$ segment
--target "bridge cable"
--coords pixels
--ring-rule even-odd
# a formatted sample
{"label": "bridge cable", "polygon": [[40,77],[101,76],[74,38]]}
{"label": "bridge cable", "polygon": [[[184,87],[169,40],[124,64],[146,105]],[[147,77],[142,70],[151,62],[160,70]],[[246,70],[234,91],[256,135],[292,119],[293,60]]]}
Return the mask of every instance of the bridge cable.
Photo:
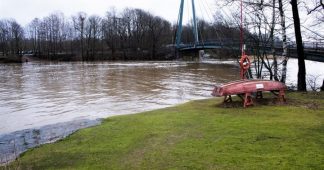
{"label": "bridge cable", "polygon": [[240,10],[241,8],[240,13],[240,49],[243,57],[244,54],[243,39],[244,34],[243,36],[243,0],[240,0]]}
{"label": "bridge cable", "polygon": [[[218,29],[218,31],[216,28],[217,28],[215,24],[214,27],[215,25],[215,31],[216,29],[217,31],[216,30],[217,38],[221,44],[221,45],[225,46],[225,43],[222,41],[224,41],[223,37],[219,35],[219,31],[222,35],[226,35],[225,34],[222,29]],[[220,8],[221,13],[223,11],[223,14],[224,12],[226,16],[227,15],[228,19],[232,17],[230,17],[228,16],[227,13],[221,9]],[[223,23],[224,21],[229,27],[229,23],[228,25],[227,20],[223,19]],[[210,8],[207,3],[207,6],[210,10]]]}
{"label": "bridge cable", "polygon": [[[204,2],[207,2],[204,0],[200,2],[202,3],[201,4],[199,3],[200,10],[203,11],[205,11],[208,18],[209,18],[210,22],[211,23],[207,22],[205,22],[209,25],[207,26],[210,26],[212,27],[213,25],[212,20],[208,12],[210,12],[205,6]],[[203,21],[205,21],[204,14],[203,13],[202,11],[202,15]],[[203,33],[202,36],[202,41],[204,45]],[[216,32],[217,36],[219,36],[218,33],[219,32]],[[202,10],[202,6],[203,8],[205,10]]]}
{"label": "bridge cable", "polygon": [[[222,8],[220,8],[220,12],[223,14],[225,14],[225,17],[229,18],[227,19],[232,19],[230,18],[234,19],[235,23],[234,21],[233,23],[238,26],[235,28],[240,28],[240,25],[239,20],[238,22],[236,18],[238,17],[233,16],[233,13],[231,16]],[[233,27],[231,25],[233,24],[227,23],[229,22],[225,19],[224,21],[226,25],[227,24],[228,27]],[[238,4],[234,3],[232,4],[236,5]],[[240,7],[241,6],[237,7],[240,8]],[[244,9],[244,6],[243,7]]]}
{"label": "bridge cable", "polygon": [[[189,7],[190,0],[186,0],[187,3],[185,4],[189,4],[185,7],[187,7],[187,18],[188,16],[187,20],[188,19],[187,23],[190,28],[192,24],[193,25],[190,21],[191,16],[190,13],[190,5]],[[186,43],[188,43],[187,41]],[[192,27],[193,29],[193,26]]]}
{"label": "bridge cable", "polygon": [[[204,39],[203,30],[199,30],[201,37],[201,41],[204,47]],[[200,9],[200,11],[203,11],[201,7],[201,5],[199,2],[198,5]],[[201,13],[202,15],[202,20],[205,21],[205,19],[203,13]],[[202,29],[203,29],[203,28],[202,27]]]}
{"label": "bridge cable", "polygon": [[213,20],[212,17],[209,16],[213,16],[214,15],[210,12],[212,11],[206,0],[203,0],[202,3],[202,4],[204,8],[205,9],[209,8],[207,9],[209,10],[205,10],[208,17],[209,17],[211,23],[212,23]]}
{"label": "bridge cable", "polygon": [[[178,34],[178,27],[180,20],[180,16],[181,18],[180,14],[181,6],[180,4],[178,17],[177,21],[175,33],[174,40],[174,44],[178,43],[176,42],[178,37],[177,32]],[[180,37],[182,36],[180,35],[179,35]]]}
{"label": "bridge cable", "polygon": [[[222,8],[220,8],[220,12],[226,15],[224,16],[227,17],[229,19],[233,18],[235,22],[232,22],[237,24],[234,24],[238,26],[234,28],[240,28],[239,20],[238,22],[235,18],[238,18],[234,16],[234,18],[232,13],[232,15],[230,18],[229,14]],[[231,23],[230,25],[226,19],[224,19],[225,23],[229,27],[234,27],[232,26],[231,25]],[[236,4],[235,2],[234,4]],[[233,46],[232,44],[231,46]],[[234,42],[234,39],[233,40]],[[233,48],[232,49],[233,51]]]}
{"label": "bridge cable", "polygon": [[[212,15],[210,11],[211,11],[211,10],[208,4],[205,0],[202,1],[202,5],[204,9],[205,10],[200,9],[202,10],[200,11],[206,11],[207,17],[210,19],[208,20],[213,21],[212,17],[211,17]],[[218,31],[215,29],[215,31],[217,38],[221,44],[222,42],[222,40],[220,34],[219,36],[219,31],[223,32],[220,30]],[[213,27],[213,23],[211,22],[210,25],[208,25]],[[217,27],[215,25],[214,24],[215,28]]]}

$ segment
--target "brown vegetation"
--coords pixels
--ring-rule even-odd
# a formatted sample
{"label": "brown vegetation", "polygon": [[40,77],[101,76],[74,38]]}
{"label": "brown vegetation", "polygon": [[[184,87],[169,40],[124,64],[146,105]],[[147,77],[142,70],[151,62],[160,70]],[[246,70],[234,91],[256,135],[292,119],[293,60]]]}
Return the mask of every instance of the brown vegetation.
{"label": "brown vegetation", "polygon": [[[41,19],[35,18],[24,30],[15,20],[8,20],[4,19],[0,20],[0,55],[6,56],[10,54],[28,54],[42,59],[51,60],[62,60],[66,61],[77,60],[85,61],[100,60],[158,60],[173,59],[175,54],[173,45],[175,39],[176,25],[172,25],[169,21],[140,9],[127,9],[118,14],[115,10],[108,11],[104,17],[94,15],[89,17],[86,13],[81,12],[75,15],[70,18],[66,18],[63,13],[53,13],[48,16]],[[221,21],[216,21],[213,23],[208,23],[203,20],[199,20],[198,25],[201,39],[213,39],[224,40],[237,38],[239,34],[235,25],[226,24]],[[189,24],[183,27],[182,43],[188,43],[193,42],[192,29]],[[228,50],[224,53],[228,54]]]}

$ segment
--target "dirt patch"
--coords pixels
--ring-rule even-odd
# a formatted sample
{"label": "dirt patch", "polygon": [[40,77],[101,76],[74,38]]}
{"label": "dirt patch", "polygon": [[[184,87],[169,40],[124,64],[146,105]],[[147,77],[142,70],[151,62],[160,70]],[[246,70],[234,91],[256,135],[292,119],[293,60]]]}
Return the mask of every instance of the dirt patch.
{"label": "dirt patch", "polygon": [[288,105],[295,106],[304,107],[308,109],[317,110],[319,110],[321,105],[317,102],[315,101],[317,100],[307,101],[303,101],[296,99],[289,99],[287,103]]}
{"label": "dirt patch", "polygon": [[307,109],[318,110],[321,108],[319,107],[320,105],[316,103],[308,103],[310,104],[306,104],[305,106]]}
{"label": "dirt patch", "polygon": [[[276,98],[267,98],[257,99],[253,98],[253,106],[264,105],[286,105],[287,103],[288,102],[282,103]],[[226,108],[239,108],[243,107],[243,102],[242,100],[238,98],[234,98],[233,101],[229,102],[223,102],[219,104],[217,104],[217,107]]]}
{"label": "dirt patch", "polygon": [[[260,106],[276,106],[280,105],[289,106],[304,107],[308,109],[317,110],[321,109],[320,104],[315,101],[302,101],[295,99],[290,98],[286,98],[286,100],[285,102],[281,102],[275,97],[266,97],[268,98],[257,99],[253,98],[253,107]],[[237,98],[236,98],[231,102],[223,102],[219,104],[215,105],[218,107],[223,108],[243,108],[243,102],[241,99]]]}

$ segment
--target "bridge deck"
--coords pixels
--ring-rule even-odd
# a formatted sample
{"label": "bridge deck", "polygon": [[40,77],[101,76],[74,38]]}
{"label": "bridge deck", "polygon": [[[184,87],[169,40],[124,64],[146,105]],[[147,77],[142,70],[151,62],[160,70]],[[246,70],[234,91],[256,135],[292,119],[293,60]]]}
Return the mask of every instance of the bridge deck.
{"label": "bridge deck", "polygon": [[[238,41],[230,41],[226,40],[228,41],[212,41],[200,42],[196,44],[182,44],[178,47],[177,48],[180,52],[185,51],[195,51],[207,49],[227,49],[240,51],[240,46]],[[304,46],[305,55],[307,60],[317,61],[322,62],[324,62],[324,43],[305,43]],[[264,51],[269,54],[273,52],[271,46],[261,46],[257,45],[254,43],[247,43],[247,52],[252,53],[256,51],[254,50],[261,49]],[[294,43],[293,45],[288,45],[288,56],[293,58],[297,58],[297,49]],[[277,55],[281,55],[283,51],[282,44],[280,43],[276,43],[275,46],[275,51]]]}

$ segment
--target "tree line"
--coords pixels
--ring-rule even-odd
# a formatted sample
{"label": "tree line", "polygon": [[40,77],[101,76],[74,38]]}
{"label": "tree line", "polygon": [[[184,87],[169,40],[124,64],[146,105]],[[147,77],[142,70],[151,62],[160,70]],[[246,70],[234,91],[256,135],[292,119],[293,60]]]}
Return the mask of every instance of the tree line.
{"label": "tree line", "polygon": [[[177,25],[143,10],[126,8],[122,12],[118,13],[113,9],[109,11],[103,17],[95,15],[89,16],[85,12],[80,12],[68,18],[59,12],[51,14],[41,19],[35,18],[24,28],[13,19],[4,19],[0,20],[0,55],[21,54],[29,53],[39,57],[39,58],[53,60],[57,59],[62,60],[80,60],[85,61],[110,59],[111,60],[152,60],[171,59],[175,58],[173,45],[175,40]],[[201,39],[212,39],[237,38],[239,34],[237,27],[230,24],[224,24],[224,22],[216,20],[212,23],[200,19],[198,23],[199,27],[199,35]],[[182,43],[193,42],[193,37],[192,28],[189,23],[183,27]],[[222,31],[222,34],[217,33]]]}
{"label": "tree line", "polygon": [[41,19],[36,18],[31,21],[26,28],[22,28],[15,20],[0,20],[0,47],[3,55],[24,53],[29,52],[45,59],[54,59],[58,57],[73,58],[85,61],[97,59],[108,55],[110,59],[122,59],[129,56],[125,54],[132,50],[138,53],[139,56],[144,58],[150,56],[152,59],[158,57],[157,51],[163,44],[167,44],[172,42],[169,35],[171,34],[171,24],[167,21],[159,17],[139,9],[127,9],[118,16],[115,11],[107,12],[105,17],[95,16],[97,15],[89,16],[85,12],[81,12],[67,19],[63,13],[54,13]]}

